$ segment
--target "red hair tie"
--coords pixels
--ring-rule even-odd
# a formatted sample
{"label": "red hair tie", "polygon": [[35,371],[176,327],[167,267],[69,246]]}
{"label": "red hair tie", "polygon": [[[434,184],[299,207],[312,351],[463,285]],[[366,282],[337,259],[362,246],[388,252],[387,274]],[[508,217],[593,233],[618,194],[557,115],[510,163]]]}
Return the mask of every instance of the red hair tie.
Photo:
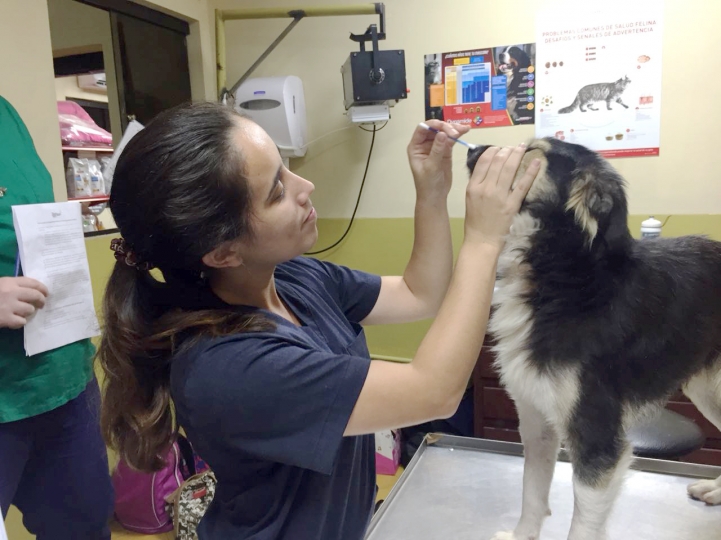
{"label": "red hair tie", "polygon": [[155,267],[149,261],[141,261],[123,238],[117,238],[112,240],[111,241],[110,248],[114,253],[116,261],[124,263],[129,266],[137,269],[146,271]]}

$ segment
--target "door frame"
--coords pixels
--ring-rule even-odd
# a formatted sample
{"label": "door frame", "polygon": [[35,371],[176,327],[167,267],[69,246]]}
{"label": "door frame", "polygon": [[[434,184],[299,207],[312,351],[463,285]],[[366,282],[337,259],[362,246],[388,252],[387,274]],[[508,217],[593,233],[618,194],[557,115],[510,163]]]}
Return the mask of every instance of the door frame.
{"label": "door frame", "polygon": [[[121,52],[120,36],[118,34],[118,14],[131,17],[182,35],[186,42],[186,49],[189,48],[188,37],[190,33],[190,24],[183,20],[128,0],[74,0],[77,2],[109,12],[112,44],[114,53],[115,65],[106,67],[106,69],[114,69],[117,89],[121,130],[124,133],[130,121],[126,105],[123,63]],[[191,76],[191,94],[192,92],[192,74]],[[191,71],[190,64],[187,68]]]}
{"label": "door frame", "polygon": [[112,13],[114,12],[133,17],[182,34],[186,36],[190,35],[190,28],[189,23],[183,20],[127,0],[75,0],[75,1],[108,11]]}

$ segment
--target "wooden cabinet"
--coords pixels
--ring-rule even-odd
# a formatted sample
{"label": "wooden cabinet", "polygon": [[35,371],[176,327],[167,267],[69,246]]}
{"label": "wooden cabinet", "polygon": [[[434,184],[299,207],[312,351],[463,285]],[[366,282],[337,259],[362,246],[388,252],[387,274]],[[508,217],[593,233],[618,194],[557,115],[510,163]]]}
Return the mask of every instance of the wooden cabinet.
{"label": "wooden cabinet", "polygon": [[667,408],[678,413],[683,415],[692,420],[700,427],[706,439],[703,447],[697,451],[683,457],[681,461],[721,466],[721,432],[709,421],[703,416],[688,398],[679,391],[672,398],[668,403]]}
{"label": "wooden cabinet", "polygon": [[[493,368],[494,355],[489,346],[484,346],[479,357],[473,376],[474,414],[474,436],[502,441],[521,442],[518,430],[518,417],[512,400],[501,386],[497,374]],[[670,401],[667,408],[688,417],[699,425],[706,437],[704,445],[700,450],[683,457],[681,461],[721,466],[721,432],[712,425],[680,391]]]}
{"label": "wooden cabinet", "polygon": [[474,414],[474,436],[483,438],[513,442],[521,442],[518,430],[518,418],[513,402],[505,390],[501,387],[498,375],[493,368],[494,355],[488,346],[483,346],[473,376]]}

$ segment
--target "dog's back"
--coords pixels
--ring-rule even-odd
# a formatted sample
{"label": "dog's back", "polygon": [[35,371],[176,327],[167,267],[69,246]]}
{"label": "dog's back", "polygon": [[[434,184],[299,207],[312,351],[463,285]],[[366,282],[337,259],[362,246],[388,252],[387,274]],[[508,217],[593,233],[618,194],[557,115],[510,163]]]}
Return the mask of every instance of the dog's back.
{"label": "dog's back", "polygon": [[668,239],[651,239],[631,242],[624,256],[616,254],[614,262],[596,261],[585,280],[579,280],[578,273],[583,270],[584,261],[565,260],[563,266],[570,274],[565,281],[559,273],[543,273],[546,265],[533,260],[542,256],[529,253],[532,286],[527,300],[533,307],[533,327],[528,340],[530,360],[543,370],[570,364],[604,377],[617,399],[645,402],[666,399],[692,376],[705,366],[718,361],[721,354],[721,243],[696,236]]}
{"label": "dog's back", "polygon": [[[629,295],[626,305],[628,312],[626,316],[633,319],[638,338],[640,349],[652,354],[656,351],[661,361],[665,359],[672,364],[672,370],[695,371],[718,359],[721,352],[721,243],[699,236],[685,236],[677,238],[640,240],[634,243],[632,279],[624,292]],[[649,368],[656,370],[647,374],[651,381],[666,370],[651,360]]]}

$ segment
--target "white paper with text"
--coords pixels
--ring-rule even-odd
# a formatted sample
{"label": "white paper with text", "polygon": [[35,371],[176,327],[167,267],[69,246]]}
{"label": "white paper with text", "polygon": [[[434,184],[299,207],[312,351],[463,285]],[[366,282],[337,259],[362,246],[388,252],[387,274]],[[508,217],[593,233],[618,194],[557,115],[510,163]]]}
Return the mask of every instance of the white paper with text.
{"label": "white paper with text", "polygon": [[28,357],[84,339],[99,335],[100,331],[95,310],[82,223],[80,202],[54,203],[12,206],[13,218],[19,249],[23,275],[38,280],[47,286],[49,293],[45,307],[35,313],[24,328],[24,345]]}

